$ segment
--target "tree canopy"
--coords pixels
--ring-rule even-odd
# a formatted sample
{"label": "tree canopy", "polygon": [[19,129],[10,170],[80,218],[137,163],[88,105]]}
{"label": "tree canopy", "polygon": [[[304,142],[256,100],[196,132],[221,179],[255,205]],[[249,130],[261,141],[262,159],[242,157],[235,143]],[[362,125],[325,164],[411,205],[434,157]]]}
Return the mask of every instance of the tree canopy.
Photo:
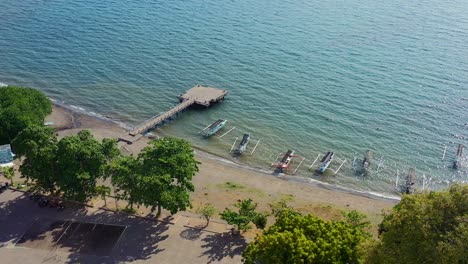
{"label": "tree canopy", "polygon": [[468,185],[453,185],[446,191],[424,193],[404,196],[399,204],[395,206],[389,214],[385,216],[380,228],[381,232],[381,241],[369,259],[369,263],[467,263],[468,257]]}
{"label": "tree canopy", "polygon": [[56,159],[58,171],[60,176],[56,178],[57,186],[66,198],[73,199],[79,201],[84,201],[95,194],[96,184],[96,180],[103,175],[104,169],[109,157],[105,155],[108,152],[114,153],[103,147],[105,146],[110,147],[97,141],[88,130],[82,130],[77,135],[65,137],[58,142]]}
{"label": "tree canopy", "polygon": [[259,228],[263,229],[266,225],[266,215],[256,212],[257,204],[253,203],[252,199],[244,199],[246,200],[241,200],[237,202],[234,206],[238,209],[238,212],[232,210],[227,207],[221,214],[221,219],[226,220],[228,224],[235,225],[238,231],[248,230],[250,222],[252,222]]}
{"label": "tree canopy", "polygon": [[192,178],[198,170],[198,163],[195,159],[193,151],[189,143],[184,140],[170,137],[166,137],[158,140],[152,141],[149,146],[143,149],[137,157],[123,157],[110,164],[107,175],[111,177],[112,183],[116,187],[118,196],[129,201],[129,205],[132,209],[133,204],[143,205],[151,207],[153,212],[157,208],[157,216],[159,216],[162,208],[167,209],[173,214],[180,210],[184,210],[191,205],[189,197],[189,192],[194,192],[194,187],[192,183]]}
{"label": "tree canopy", "polygon": [[52,110],[52,105],[49,99],[40,91],[30,88],[9,86],[0,88],[0,145],[10,143],[20,131],[31,125],[43,125],[44,119]]}
{"label": "tree canopy", "polygon": [[290,213],[283,211],[279,216],[274,224],[270,227],[260,236],[250,243],[242,255],[245,263],[360,263],[359,243],[365,239],[361,231],[347,223],[340,221],[325,221],[311,215],[301,215],[294,212]]}
{"label": "tree canopy", "polygon": [[35,180],[37,185],[42,188],[51,192],[55,190],[57,174],[56,156],[57,154],[57,138],[52,128],[41,126],[30,126],[19,133],[17,137],[13,140],[12,145],[18,157],[24,157],[24,159],[19,170],[24,178]]}
{"label": "tree canopy", "polygon": [[84,201],[91,197],[95,194],[96,180],[103,175],[104,169],[108,162],[114,158],[118,152],[115,140],[106,139],[101,142],[96,141],[91,133],[86,130],[80,131],[77,135],[65,137],[58,141],[56,136],[51,128],[40,126],[30,126],[19,133],[12,143],[15,150],[19,156],[24,157],[24,160],[20,167],[20,171],[23,177],[34,180],[38,186],[52,193],[62,194],[66,198],[80,201]]}

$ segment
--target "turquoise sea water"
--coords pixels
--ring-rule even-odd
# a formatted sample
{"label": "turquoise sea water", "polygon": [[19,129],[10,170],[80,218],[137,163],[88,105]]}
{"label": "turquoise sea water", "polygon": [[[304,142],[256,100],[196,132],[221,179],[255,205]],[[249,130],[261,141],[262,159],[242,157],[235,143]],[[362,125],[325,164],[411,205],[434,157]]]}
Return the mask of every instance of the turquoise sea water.
{"label": "turquoise sea water", "polygon": [[[242,0],[222,1],[207,0],[143,1],[88,0],[64,1],[52,0],[46,1],[32,0],[12,1],[0,0],[0,83],[31,86],[41,89],[50,97],[132,126],[177,104],[177,95],[198,83],[230,90],[227,100],[207,110],[192,110],[185,113],[174,122],[162,128],[162,132],[187,139],[200,147],[237,162],[266,170],[279,152],[284,152],[289,148],[307,159],[296,176],[325,181],[357,189],[391,193],[397,170],[403,175],[410,167],[416,168],[420,183],[426,177],[426,187],[439,188],[455,181],[468,182],[467,169],[456,172],[449,168],[459,142],[467,144],[468,133],[468,9],[466,1],[425,0],[421,1],[286,1],[272,0],[246,1]],[[349,160],[336,176],[317,176],[306,170],[318,153],[334,150],[337,158]],[[234,138],[245,132],[262,141],[253,157],[232,158],[228,153]],[[384,156],[384,165],[376,173],[376,162],[369,177],[361,177],[352,170],[350,161],[356,151],[360,160],[367,149],[372,149],[376,160]],[[222,139],[203,139],[196,132],[217,118],[228,118],[228,127],[237,126],[236,130]],[[444,145],[448,147],[446,161],[441,161]],[[332,167],[340,166],[337,160]]]}

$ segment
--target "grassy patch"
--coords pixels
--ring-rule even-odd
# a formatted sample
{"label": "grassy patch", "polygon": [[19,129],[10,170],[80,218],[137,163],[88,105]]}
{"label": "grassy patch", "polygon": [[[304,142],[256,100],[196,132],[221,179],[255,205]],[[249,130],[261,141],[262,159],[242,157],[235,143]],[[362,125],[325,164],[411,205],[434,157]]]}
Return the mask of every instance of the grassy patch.
{"label": "grassy patch", "polygon": [[238,190],[247,188],[243,185],[236,183],[231,182],[228,182],[221,184],[218,186],[224,189],[231,190]]}
{"label": "grassy patch", "polygon": [[256,188],[246,186],[238,183],[232,182],[224,182],[226,183],[218,184],[217,187],[227,191],[234,191],[246,193],[250,193],[255,194],[256,197],[265,197],[266,195],[266,193]]}

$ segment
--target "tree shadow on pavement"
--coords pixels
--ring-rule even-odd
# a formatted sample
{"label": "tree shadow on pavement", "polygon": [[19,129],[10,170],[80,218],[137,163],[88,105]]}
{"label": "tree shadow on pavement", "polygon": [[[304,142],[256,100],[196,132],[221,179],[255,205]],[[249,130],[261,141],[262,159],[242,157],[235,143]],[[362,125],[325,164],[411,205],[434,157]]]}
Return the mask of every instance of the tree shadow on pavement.
{"label": "tree shadow on pavement", "polygon": [[168,238],[167,230],[169,229],[170,224],[162,222],[142,219],[137,217],[99,210],[92,212],[86,208],[68,207],[63,211],[47,207],[41,208],[36,201],[30,200],[28,195],[18,192],[8,190],[0,194],[0,248],[17,243],[24,247],[33,248],[49,251],[51,256],[55,256],[60,253],[61,262],[74,263],[114,263],[149,259],[153,255],[163,251],[158,244]]}
{"label": "tree shadow on pavement", "polygon": [[227,257],[233,258],[236,256],[240,256],[246,247],[247,247],[248,243],[242,236],[238,235],[234,235],[230,232],[221,233],[213,234],[208,235],[204,238],[202,240],[205,244],[201,246],[206,250],[201,254],[208,257],[208,263],[219,261]]}
{"label": "tree shadow on pavement", "polygon": [[[109,257],[115,262],[129,262],[139,260],[144,260],[148,259],[153,255],[165,250],[158,247],[159,243],[168,238],[168,234],[164,234],[169,228],[170,224],[156,221],[146,220],[132,216],[125,215],[102,211],[99,211],[91,215],[87,215],[79,220],[84,222],[114,225],[119,225],[125,228],[123,232],[117,239],[117,241],[113,247],[112,252],[108,255],[95,256],[92,252],[93,258],[90,258],[89,254],[81,254],[75,251],[68,257],[67,263],[98,263],[109,262]],[[95,238],[101,240],[103,239]]]}
{"label": "tree shadow on pavement", "polygon": [[180,237],[187,240],[193,241],[198,240],[201,236],[203,232],[203,229],[199,228],[188,227],[180,233]]}

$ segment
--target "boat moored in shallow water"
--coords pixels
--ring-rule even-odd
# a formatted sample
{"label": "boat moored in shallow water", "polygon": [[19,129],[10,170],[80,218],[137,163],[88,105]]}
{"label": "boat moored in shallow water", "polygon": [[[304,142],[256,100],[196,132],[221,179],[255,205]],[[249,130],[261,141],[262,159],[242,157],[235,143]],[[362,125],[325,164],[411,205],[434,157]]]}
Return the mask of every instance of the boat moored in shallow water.
{"label": "boat moored in shallow water", "polygon": [[250,139],[250,135],[248,134],[244,134],[243,137],[238,146],[234,151],[235,154],[239,155],[246,151],[248,143],[249,143]]}
{"label": "boat moored in shallow water", "polygon": [[365,171],[369,168],[371,161],[372,157],[372,153],[371,150],[367,150],[365,154],[365,155],[362,166],[363,166],[363,170]]}
{"label": "boat moored in shallow water", "polygon": [[228,120],[219,119],[204,129],[202,131],[203,136],[208,137],[210,137],[214,135],[226,125],[227,121]]}
{"label": "boat moored in shallow water", "polygon": [[334,152],[327,152],[323,158],[322,157],[321,163],[319,169],[319,173],[324,173],[325,171],[328,167],[333,159],[334,155]]}

